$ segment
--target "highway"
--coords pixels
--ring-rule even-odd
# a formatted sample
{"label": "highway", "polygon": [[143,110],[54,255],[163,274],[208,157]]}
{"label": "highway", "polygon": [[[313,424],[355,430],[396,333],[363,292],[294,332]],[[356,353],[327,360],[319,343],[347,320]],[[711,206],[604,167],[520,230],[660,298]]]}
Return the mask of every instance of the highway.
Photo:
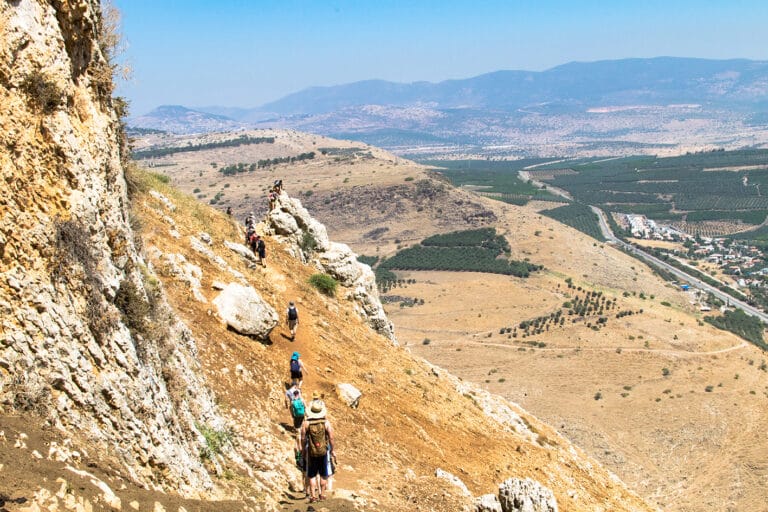
{"label": "highway", "polygon": [[706,292],[711,293],[720,300],[742,310],[747,314],[758,317],[763,323],[768,323],[768,315],[754,307],[725,293],[722,291],[696,278],[652,255],[638,249],[616,237],[610,228],[605,217],[605,213],[600,209],[594,206],[590,206],[593,211],[598,215],[601,231],[608,242],[623,248],[633,255],[666,270],[680,279],[688,282],[692,285]]}

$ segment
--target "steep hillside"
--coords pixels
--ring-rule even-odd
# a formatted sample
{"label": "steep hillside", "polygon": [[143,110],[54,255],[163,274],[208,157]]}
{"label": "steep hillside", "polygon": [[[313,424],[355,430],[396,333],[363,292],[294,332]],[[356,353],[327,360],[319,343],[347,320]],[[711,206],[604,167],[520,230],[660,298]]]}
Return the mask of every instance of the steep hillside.
{"label": "steep hillside", "polygon": [[[329,241],[323,226],[309,216],[300,203],[283,194],[266,222],[257,227],[269,243],[267,267],[255,266],[237,222],[168,187],[162,176],[123,172],[119,101],[113,100],[110,56],[116,37],[103,22],[98,1],[18,0],[0,5],[0,170],[6,189],[0,207],[0,306],[3,312],[0,345],[0,473],[4,480],[0,507],[23,510],[294,510],[301,498],[301,477],[293,462],[293,431],[282,403],[289,354],[300,350],[309,369],[304,390],[323,393],[336,429],[339,470],[335,495],[325,504],[329,510],[457,510],[469,504],[473,494],[496,491],[502,479],[529,477],[550,489],[562,510],[651,510],[639,497],[548,427],[518,408],[463,382],[398,348],[373,286],[370,269],[357,263],[349,248]],[[296,341],[291,341],[276,320],[288,300],[298,301],[302,322]],[[335,295],[323,296],[306,282],[319,268],[343,282]],[[336,393],[339,383],[350,383],[363,392],[358,407],[350,409]]]}

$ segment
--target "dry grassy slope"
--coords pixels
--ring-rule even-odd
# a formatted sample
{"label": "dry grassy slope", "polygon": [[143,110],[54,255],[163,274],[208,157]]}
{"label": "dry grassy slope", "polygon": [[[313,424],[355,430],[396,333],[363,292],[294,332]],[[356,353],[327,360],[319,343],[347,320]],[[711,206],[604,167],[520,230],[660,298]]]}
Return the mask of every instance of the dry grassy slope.
{"label": "dry grassy slope", "polygon": [[[433,233],[483,225],[496,220],[488,208],[480,205],[472,195],[429,179],[424,167],[360,142],[337,140],[316,135],[286,130],[259,130],[243,132],[255,137],[274,136],[275,144],[254,144],[245,146],[180,153],[153,160],[154,170],[166,174],[179,189],[208,203],[218,192],[223,194],[215,207],[222,211],[231,206],[235,217],[242,220],[250,210],[260,215],[266,211],[266,194],[275,179],[282,178],[288,193],[301,199],[315,217],[328,227],[336,241],[352,243],[360,253],[387,255],[395,252],[399,242],[413,243]],[[242,134],[238,132],[200,136],[153,135],[137,139],[133,144],[135,150],[151,147],[180,146],[232,139]],[[315,159],[226,177],[218,170],[225,166],[240,163],[254,163],[267,158],[293,156],[312,151],[316,153]],[[357,156],[337,154],[357,147]],[[320,148],[334,148],[326,155],[321,155]],[[151,164],[147,161],[139,161],[143,167]]]}
{"label": "dry grassy slope", "polygon": [[[550,428],[529,415],[521,413],[539,435],[538,444],[504,430],[480,411],[471,395],[458,394],[450,377],[435,375],[431,367],[402,348],[392,347],[387,340],[375,334],[353,313],[352,304],[321,296],[305,282],[314,270],[291,257],[274,241],[267,237],[269,266],[265,269],[249,269],[239,257],[223,248],[223,240],[239,241],[241,228],[223,215],[201,205],[156,181],[153,185],[180,207],[174,212],[166,212],[158,201],[147,196],[137,199],[134,213],[141,219],[144,247],[158,246],[166,253],[179,252],[201,267],[203,289],[209,300],[217,294],[211,287],[213,280],[230,281],[231,277],[189,248],[188,238],[206,230],[213,238],[213,249],[243,273],[268,302],[281,311],[290,299],[298,301],[302,320],[296,342],[289,342],[283,324],[274,330],[269,343],[262,344],[229,331],[211,314],[211,306],[191,299],[187,286],[164,274],[160,262],[155,262],[170,300],[179,315],[195,332],[207,378],[240,437],[278,436],[288,442],[290,436],[279,423],[289,420],[281,398],[291,351],[299,350],[310,370],[305,383],[305,391],[319,390],[324,393],[337,432],[339,464],[338,487],[368,499],[369,510],[456,510],[465,500],[458,491],[433,476],[437,467],[458,475],[475,494],[492,492],[500,481],[511,476],[535,478],[554,490],[562,510],[648,510],[645,504],[595,463],[570,446]],[[358,410],[345,407],[334,394],[335,383],[350,382],[365,393]],[[172,217],[182,237],[170,238],[166,216]],[[271,418],[268,431],[256,420],[265,413]],[[246,371],[237,372],[238,363]]]}
{"label": "dry grassy slope", "polygon": [[[412,308],[388,307],[401,341],[408,343],[413,352],[518,403],[551,423],[664,510],[757,510],[763,507],[768,470],[764,463],[767,450],[763,441],[768,375],[759,368],[765,353],[734,336],[698,322],[702,315],[690,305],[688,295],[654,277],[647,267],[626,255],[543,216],[531,207],[501,206],[497,211],[516,258],[527,257],[546,266],[546,271],[525,280],[469,273],[414,272],[402,274],[418,283],[393,290],[395,294],[426,299],[426,305]],[[580,324],[523,339],[499,335],[499,328],[554,311],[574,294],[563,281],[571,276],[577,285],[616,297],[621,309],[643,310],[642,314],[612,320],[598,333]],[[547,346],[535,349],[521,342],[534,340]]]}

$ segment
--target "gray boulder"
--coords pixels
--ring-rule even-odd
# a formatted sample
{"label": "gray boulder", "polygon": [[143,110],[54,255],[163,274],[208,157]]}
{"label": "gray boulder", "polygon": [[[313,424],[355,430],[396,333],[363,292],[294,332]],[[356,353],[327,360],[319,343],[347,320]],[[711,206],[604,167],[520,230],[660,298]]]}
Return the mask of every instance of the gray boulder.
{"label": "gray boulder", "polygon": [[347,383],[341,383],[337,385],[337,392],[339,396],[349,407],[353,408],[357,408],[359,401],[362,396],[362,392],[352,385]]}
{"label": "gray boulder", "polygon": [[501,505],[497,496],[493,494],[487,494],[479,497],[475,499],[473,512],[502,512]]}
{"label": "gray boulder", "polygon": [[261,297],[252,287],[230,282],[213,301],[219,316],[229,327],[239,333],[256,337],[260,339],[266,339],[271,331],[278,323],[278,313],[267,303]]}
{"label": "gray boulder", "polygon": [[499,498],[502,512],[558,512],[558,507],[553,492],[536,481],[529,479],[510,478],[501,484],[499,490]]}

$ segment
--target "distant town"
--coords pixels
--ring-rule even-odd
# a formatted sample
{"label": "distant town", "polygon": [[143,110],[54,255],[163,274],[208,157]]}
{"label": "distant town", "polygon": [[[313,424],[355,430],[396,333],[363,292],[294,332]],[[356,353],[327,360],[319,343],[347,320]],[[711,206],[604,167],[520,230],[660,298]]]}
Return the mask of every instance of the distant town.
{"label": "distant town", "polygon": [[[723,237],[694,236],[683,232],[671,226],[661,224],[642,215],[630,214],[620,214],[618,218],[620,226],[626,229],[634,239],[647,241],[668,242],[662,245],[635,244],[644,250],[668,261],[673,260],[693,271],[702,273],[731,288],[735,288],[746,296],[750,302],[764,310],[768,309],[768,260],[763,247],[746,241]],[[702,310],[707,311],[709,306],[702,301]],[[682,284],[683,290],[689,290],[689,285]]]}

